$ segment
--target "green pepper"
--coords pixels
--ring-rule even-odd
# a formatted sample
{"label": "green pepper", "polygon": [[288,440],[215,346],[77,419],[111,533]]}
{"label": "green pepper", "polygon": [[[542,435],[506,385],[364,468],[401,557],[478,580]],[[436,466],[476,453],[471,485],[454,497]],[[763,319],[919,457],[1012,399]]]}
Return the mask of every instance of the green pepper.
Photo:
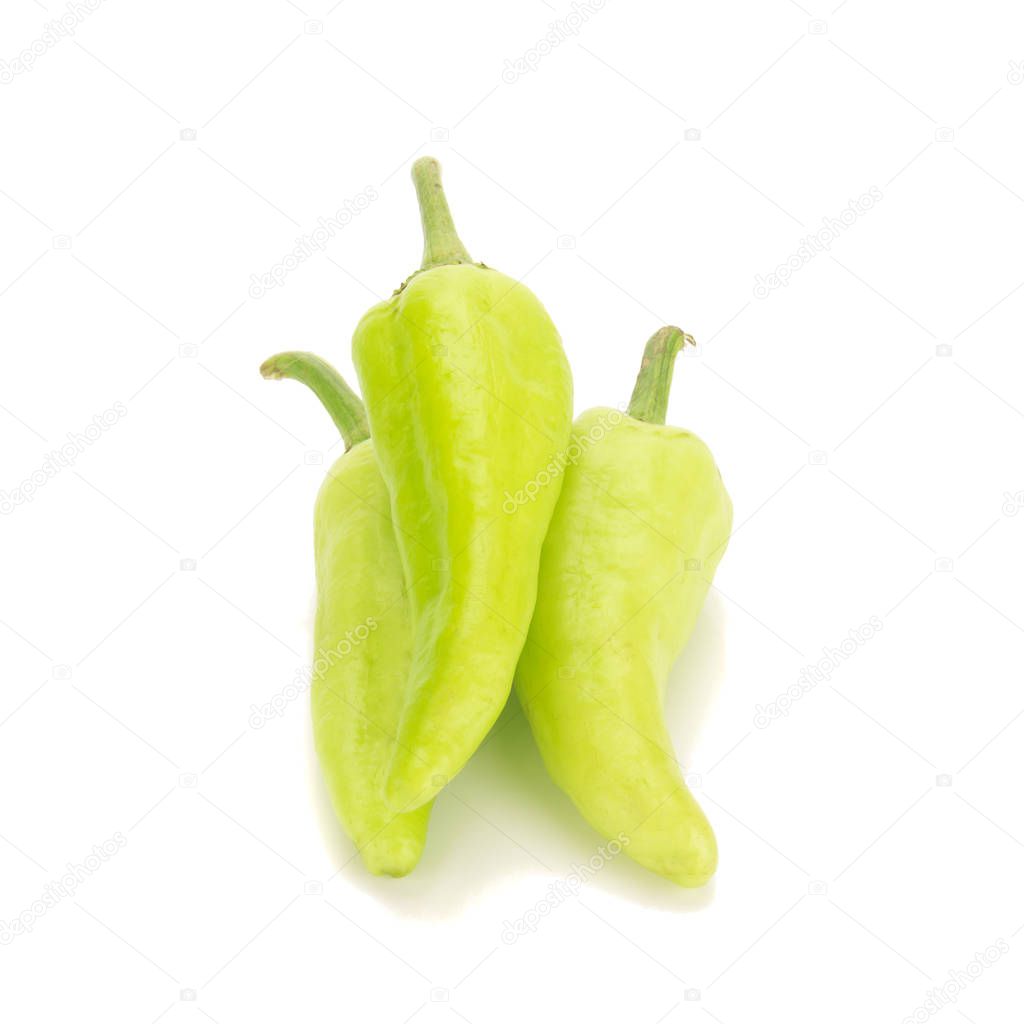
{"label": "green pepper", "polygon": [[733,508],[709,449],[692,433],[664,425],[674,359],[689,337],[676,327],[660,329],[648,342],[627,416],[612,409],[593,408],[578,417],[561,496],[543,548],[535,613],[516,676],[516,690],[549,773],[599,833],[622,840],[624,851],[644,866],[684,886],[700,886],[714,874],[718,852],[712,828],[686,786],[664,721],[662,699],[668,672],[687,641],[730,535]]}
{"label": "green pepper", "polygon": [[412,168],[424,232],[423,265],[391,298],[368,311],[355,330],[352,348],[381,470],[391,497],[392,516],[410,601],[413,629],[412,665],[407,700],[388,777],[386,796],[395,809],[413,809],[431,798],[466,764],[505,704],[534,607],[541,547],[558,497],[561,477],[541,488],[513,514],[503,511],[509,496],[538,478],[567,445],[571,425],[572,381],[558,333],[539,300],[523,284],[471,260],[455,231],[435,159],[423,158]]}
{"label": "green pepper", "polygon": [[266,379],[292,378],[307,384],[326,407],[342,434],[347,450],[331,467],[317,497],[315,512],[315,551],[318,600],[311,699],[315,747],[334,810],[371,873],[398,876],[408,874],[419,860],[425,841],[430,807],[426,804],[408,813],[396,813],[383,801],[383,783],[402,709],[411,659],[412,629],[401,564],[390,521],[389,497],[379,470],[362,403],[333,368],[312,354],[291,351],[270,358],[259,368]]}

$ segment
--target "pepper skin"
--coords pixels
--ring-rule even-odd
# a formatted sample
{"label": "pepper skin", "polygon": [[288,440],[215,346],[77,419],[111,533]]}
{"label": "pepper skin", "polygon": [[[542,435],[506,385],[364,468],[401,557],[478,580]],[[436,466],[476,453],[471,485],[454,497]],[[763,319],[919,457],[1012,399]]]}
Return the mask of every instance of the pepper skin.
{"label": "pepper skin", "polygon": [[534,607],[541,547],[560,491],[560,476],[511,513],[502,510],[509,497],[542,474],[568,443],[572,403],[571,377],[558,333],[540,302],[523,284],[471,260],[455,232],[435,159],[423,158],[412,168],[424,228],[424,265],[390,299],[370,309],[356,328],[352,352],[366,404],[381,471],[391,496],[392,516],[411,603],[414,640],[408,697],[388,778],[386,797],[395,809],[412,809],[433,797],[467,762],[505,705]]}
{"label": "pepper skin", "polygon": [[649,341],[627,416],[610,409],[593,408],[578,417],[572,434],[583,449],[577,461],[567,465],[562,493],[543,549],[536,611],[516,675],[516,690],[549,773],[594,828],[607,838],[625,835],[624,851],[643,866],[686,887],[703,885],[714,874],[718,851],[711,827],[684,782],[663,717],[663,692],[669,669],[686,644],[730,535],[733,508],[709,449],[690,432],[663,425],[674,357],[689,337],[672,327],[659,330]]}
{"label": "pepper skin", "polygon": [[335,813],[357,848],[367,868],[374,874],[404,876],[417,864],[425,844],[430,804],[408,813],[396,813],[385,804],[381,790],[402,708],[411,658],[412,629],[401,564],[390,521],[389,499],[370,439],[362,403],[332,367],[309,353],[289,352],[272,357],[259,368],[266,379],[299,379],[316,393],[340,429],[348,449],[330,468],[317,498],[315,513],[315,548],[318,603],[315,624],[315,656],[311,695],[315,747]]}

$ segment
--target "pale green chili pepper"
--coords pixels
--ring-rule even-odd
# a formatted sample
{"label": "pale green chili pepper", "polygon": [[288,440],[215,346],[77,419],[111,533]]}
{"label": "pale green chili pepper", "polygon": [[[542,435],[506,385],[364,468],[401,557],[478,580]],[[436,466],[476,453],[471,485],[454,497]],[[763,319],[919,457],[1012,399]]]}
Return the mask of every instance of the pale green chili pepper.
{"label": "pale green chili pepper", "polygon": [[509,515],[504,509],[507,499],[542,474],[568,442],[572,407],[571,377],[558,333],[540,302],[523,284],[471,260],[456,233],[441,186],[438,162],[424,157],[413,168],[424,231],[423,265],[392,297],[369,310],[355,330],[352,346],[382,474],[390,492],[392,514],[410,600],[414,635],[410,687],[387,784],[387,799],[398,809],[414,808],[434,796],[463,766],[487,733],[506,701],[534,607],[541,547],[558,496],[560,478]]}
{"label": "pale green chili pepper", "polygon": [[733,508],[710,451],[694,434],[664,424],[674,359],[689,337],[669,326],[650,338],[627,415],[610,408],[593,408],[576,419],[561,495],[543,548],[536,609],[516,676],[516,690],[549,773],[598,832],[607,838],[622,838],[624,851],[642,865],[684,886],[702,886],[716,870],[717,848],[712,828],[686,786],[664,721],[662,701],[666,676],[688,639],[730,535]]}
{"label": "pale green chili pepper", "polygon": [[412,628],[401,563],[390,520],[389,496],[379,471],[362,403],[333,368],[310,353],[288,352],[270,358],[260,367],[263,377],[299,379],[316,393],[343,435],[347,450],[331,467],[317,497],[315,512],[315,552],[318,599],[311,697],[314,737],[319,762],[336,814],[371,873],[398,876],[408,874],[419,860],[426,838],[430,803],[407,813],[397,813],[384,802],[383,785],[403,705],[411,660]]}

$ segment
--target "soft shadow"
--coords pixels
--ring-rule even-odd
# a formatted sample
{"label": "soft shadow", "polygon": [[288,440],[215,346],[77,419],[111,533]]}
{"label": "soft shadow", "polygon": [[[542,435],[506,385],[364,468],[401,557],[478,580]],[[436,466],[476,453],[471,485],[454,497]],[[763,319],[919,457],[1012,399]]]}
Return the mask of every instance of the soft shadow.
{"label": "soft shadow", "polygon": [[726,660],[725,628],[726,614],[723,599],[713,589],[709,593],[687,646],[672,668],[666,686],[665,709],[666,719],[678,761],[685,766],[712,705],[717,702],[725,674]]}
{"label": "soft shadow", "polygon": [[[335,818],[309,739],[310,763],[321,830],[332,858],[347,881],[404,916],[430,919],[451,917],[478,901],[482,894],[516,876],[535,876],[539,871],[559,879],[586,862],[605,842],[549,778],[517,699],[513,695],[487,738],[459,776],[435,801],[424,855],[415,870],[404,879],[378,878],[367,872]],[[720,598],[711,591],[686,649],[671,671],[666,690],[666,716],[678,758],[685,765],[704,720],[719,691],[725,670],[724,611]],[[638,905],[670,912],[689,912],[707,907],[714,899],[715,879],[701,889],[683,889],[620,854],[591,876],[581,891],[596,887]]]}
{"label": "soft shadow", "polygon": [[421,860],[411,874],[400,879],[372,876],[365,868],[335,817],[314,756],[312,766],[320,826],[332,859],[347,882],[404,916],[431,919],[455,916],[478,901],[485,891],[503,884],[511,877],[532,875],[551,862],[533,848],[539,844],[532,831],[524,836],[519,820],[525,813],[537,819],[530,788],[522,785],[524,775],[539,774],[547,779],[538,754],[532,750],[534,764],[515,752],[522,747],[522,731],[533,745],[517,702],[512,698],[479,750],[456,779],[436,799],[431,814],[426,846]]}

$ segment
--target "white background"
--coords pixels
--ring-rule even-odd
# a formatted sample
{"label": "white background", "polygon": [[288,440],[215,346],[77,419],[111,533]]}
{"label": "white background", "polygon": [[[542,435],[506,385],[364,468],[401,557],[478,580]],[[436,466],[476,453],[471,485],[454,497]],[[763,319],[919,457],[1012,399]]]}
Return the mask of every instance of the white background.
{"label": "white background", "polygon": [[[937,1015],[978,1024],[1020,1019],[1024,894],[1021,510],[1024,151],[1020,144],[1024,12],[1007,3],[759,2],[689,5],[610,0],[564,43],[537,50],[562,3],[319,3],[315,0],[108,0],[0,89],[0,346],[0,489],[14,493],[56,447],[119,401],[127,413],[0,523],[0,921],[16,918],[67,869],[119,831],[125,847],[0,951],[2,1016],[13,1021],[438,1021],[839,1022],[925,1020],[927,993],[1001,939],[1009,949]],[[419,264],[420,236],[408,166],[426,151],[439,156],[462,237],[475,257],[527,281],[560,326],[576,379],[576,409],[626,400],[644,340],[660,324],[677,321],[701,343],[679,366],[668,420],[699,432],[715,451],[736,507],[737,530],[694,638],[672,680],[668,709],[677,746],[719,836],[721,869],[709,890],[688,894],[618,857],[511,945],[501,938],[600,844],[545,774],[518,709],[438,801],[423,862],[405,881],[368,877],[333,821],[316,771],[304,699],[257,731],[249,708],[279,694],[306,662],[312,641],[312,505],[326,462],[339,454],[333,425],[303,387],[260,379],[259,361],[284,347],[312,348],[352,375],[347,341],[360,314]],[[251,275],[269,272],[304,234],[370,186],[380,198],[262,299],[250,298]],[[884,626],[780,718],[759,729],[754,716],[872,615]],[[875,186],[883,199],[763,299],[753,290],[813,232]],[[65,8],[53,0],[6,0],[0,20],[0,59],[14,61]],[[536,66],[516,78],[515,61],[532,52]]]}

